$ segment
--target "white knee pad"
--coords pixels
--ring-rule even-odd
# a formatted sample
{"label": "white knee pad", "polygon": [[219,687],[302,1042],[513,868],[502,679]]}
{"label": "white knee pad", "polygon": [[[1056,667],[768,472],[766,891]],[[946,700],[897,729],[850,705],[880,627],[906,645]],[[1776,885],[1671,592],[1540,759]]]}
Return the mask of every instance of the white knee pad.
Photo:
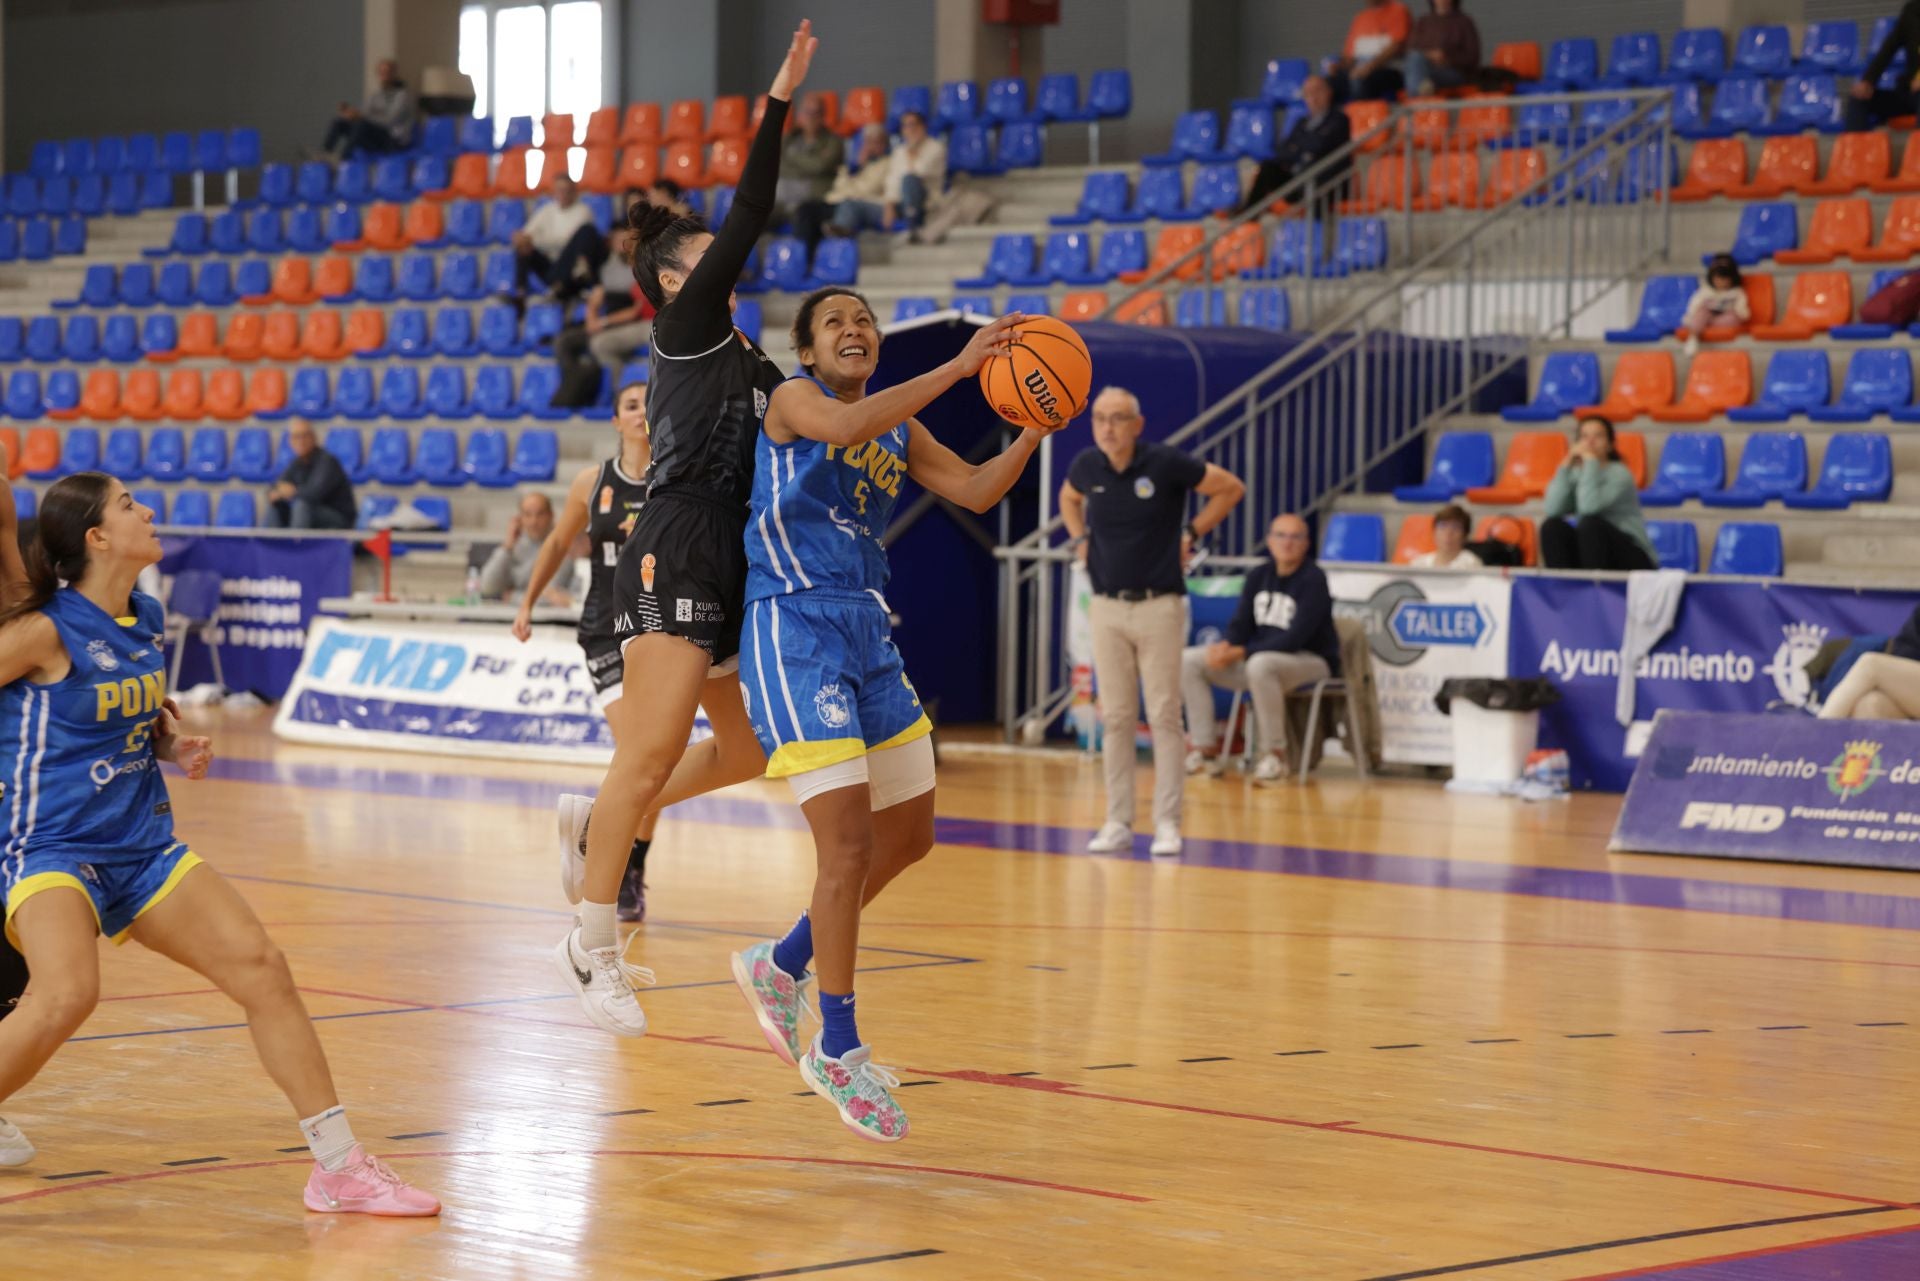
{"label": "white knee pad", "polygon": [[935,757],[930,733],[892,748],[872,753],[867,757],[873,812],[880,812],[922,795],[934,788],[936,780]]}
{"label": "white knee pad", "polygon": [[864,754],[850,759],[789,776],[788,781],[797,803],[802,804],[828,792],[851,786],[867,786],[869,779],[869,758]]}

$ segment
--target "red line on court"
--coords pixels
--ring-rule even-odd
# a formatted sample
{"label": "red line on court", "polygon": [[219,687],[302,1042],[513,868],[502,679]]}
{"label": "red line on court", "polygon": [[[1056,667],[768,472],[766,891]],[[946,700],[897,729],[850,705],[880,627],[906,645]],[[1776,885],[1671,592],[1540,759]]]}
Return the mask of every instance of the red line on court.
{"label": "red line on court", "polygon": [[1920,1231],[1920,1225],[1907,1225],[1782,1245],[1647,1266],[1578,1278],[1577,1281],[1626,1281],[1630,1278],[1646,1277],[1725,1262],[1736,1262],[1799,1252],[1815,1248],[1848,1243]]}
{"label": "red line on court", "polygon": [[97,1003],[122,1002],[173,997],[193,996],[220,993],[218,988],[205,988],[188,990],[134,994],[99,998]]}
{"label": "red line on court", "polygon": [[[1151,1203],[1151,1197],[990,1172],[949,1167],[825,1157],[695,1151],[611,1149],[591,1149],[586,1152],[562,1150],[520,1152],[438,1151],[381,1154],[383,1161],[447,1158],[481,1158],[576,1157],[584,1154],[599,1157],[641,1157],[813,1165],[950,1176],[1136,1203]],[[169,1169],[140,1174],[107,1176],[0,1197],[0,1206],[100,1187],[200,1174],[310,1164],[308,1157],[289,1158]]]}

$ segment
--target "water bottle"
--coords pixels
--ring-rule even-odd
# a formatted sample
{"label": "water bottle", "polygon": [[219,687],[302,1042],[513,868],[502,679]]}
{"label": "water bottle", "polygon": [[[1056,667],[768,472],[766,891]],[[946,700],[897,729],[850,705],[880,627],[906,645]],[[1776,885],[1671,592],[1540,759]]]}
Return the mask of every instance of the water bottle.
{"label": "water bottle", "polygon": [[482,599],[481,582],[481,574],[478,566],[469,564],[466,573],[463,604],[471,606],[480,604]]}

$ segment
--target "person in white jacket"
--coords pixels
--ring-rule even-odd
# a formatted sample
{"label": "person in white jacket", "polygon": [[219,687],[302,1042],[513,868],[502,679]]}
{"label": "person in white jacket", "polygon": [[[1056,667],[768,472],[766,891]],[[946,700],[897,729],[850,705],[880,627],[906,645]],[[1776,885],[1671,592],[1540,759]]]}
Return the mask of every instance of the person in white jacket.
{"label": "person in white jacket", "polygon": [[915,229],[924,221],[927,211],[943,194],[947,169],[946,144],[929,133],[925,119],[918,112],[904,112],[899,125],[900,139],[886,159],[879,201],[846,198],[835,205],[829,230],[842,235],[854,235],[866,230],[887,231],[903,218]]}

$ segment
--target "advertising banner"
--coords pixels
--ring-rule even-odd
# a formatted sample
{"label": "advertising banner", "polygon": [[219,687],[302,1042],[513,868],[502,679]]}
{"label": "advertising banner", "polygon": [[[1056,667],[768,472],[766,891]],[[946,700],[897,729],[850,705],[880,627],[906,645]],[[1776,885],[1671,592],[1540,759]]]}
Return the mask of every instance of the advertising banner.
{"label": "advertising banner", "polygon": [[[221,603],[213,638],[219,646],[223,674],[230,689],[248,690],[269,701],[281,698],[292,682],[320,599],[347,595],[351,588],[351,545],[343,540],[258,539],[234,537],[162,538],[164,555],[159,567],[168,591],[172,575],[187,569],[212,570],[222,576]],[[196,635],[188,637],[178,683],[182,689],[213,680],[213,670],[206,646]]]}
{"label": "advertising banner", "polygon": [[[1644,722],[1656,709],[1760,713],[1773,706],[1809,708],[1814,692],[1803,668],[1829,638],[1892,634],[1914,609],[1912,595],[1778,584],[1693,582],[1687,586],[1674,626],[1637,668],[1637,717]],[[1567,749],[1575,787],[1622,791],[1631,777],[1630,728],[1617,723],[1615,706],[1625,614],[1625,582],[1516,576],[1512,587],[1509,674],[1515,677],[1546,676],[1560,689],[1563,701],[1543,712],[1540,745]],[[1645,736],[1644,723],[1631,738]]]}
{"label": "advertising banner", "polygon": [[1440,683],[1451,677],[1504,677],[1507,673],[1511,584],[1505,576],[1334,569],[1327,573],[1338,616],[1361,619],[1367,627],[1380,712],[1383,759],[1392,764],[1451,765],[1452,739],[1450,720],[1433,705]]}
{"label": "advertising banner", "polygon": [[1739,715],[1661,711],[1635,768],[1609,848],[1619,851],[1779,860],[1920,870],[1920,722],[1816,720],[1803,715]]}

